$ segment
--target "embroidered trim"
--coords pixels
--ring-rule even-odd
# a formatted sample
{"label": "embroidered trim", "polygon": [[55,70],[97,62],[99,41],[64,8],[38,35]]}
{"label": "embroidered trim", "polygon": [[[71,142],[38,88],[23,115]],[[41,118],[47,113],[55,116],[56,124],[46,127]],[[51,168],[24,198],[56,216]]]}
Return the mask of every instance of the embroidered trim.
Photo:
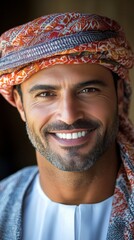
{"label": "embroidered trim", "polygon": [[31,47],[32,46],[23,49],[17,52],[13,52],[2,58],[1,57],[0,64],[0,70],[4,70],[26,64],[40,59],[44,57],[45,58],[59,53],[66,50],[71,49],[82,44],[86,44],[97,41],[108,39],[114,37],[118,36],[116,35],[118,34],[113,31],[85,31],[87,32],[82,32],[62,37],[53,39],[51,41],[39,44]]}

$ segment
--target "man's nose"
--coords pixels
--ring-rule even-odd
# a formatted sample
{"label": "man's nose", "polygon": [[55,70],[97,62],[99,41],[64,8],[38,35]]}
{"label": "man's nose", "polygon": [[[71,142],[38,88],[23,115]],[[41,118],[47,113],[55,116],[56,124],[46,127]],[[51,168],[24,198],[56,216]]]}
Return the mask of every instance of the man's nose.
{"label": "man's nose", "polygon": [[82,105],[81,103],[76,96],[68,95],[64,95],[64,96],[58,107],[58,120],[62,121],[69,125],[74,123],[76,121],[80,119],[83,119],[84,117],[84,108],[83,110]]}

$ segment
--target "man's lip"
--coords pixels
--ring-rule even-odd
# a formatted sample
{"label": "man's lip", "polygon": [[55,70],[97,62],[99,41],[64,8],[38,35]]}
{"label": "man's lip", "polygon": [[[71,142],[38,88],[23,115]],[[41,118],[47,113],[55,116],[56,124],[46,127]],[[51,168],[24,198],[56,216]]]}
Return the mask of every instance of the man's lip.
{"label": "man's lip", "polygon": [[63,133],[76,133],[74,132],[78,133],[76,132],[88,131],[89,132],[95,129],[96,128],[90,128],[92,129],[87,128],[83,128],[77,129],[78,128],[74,129],[67,130],[69,129],[67,129],[63,130],[65,129],[59,130],[55,130],[47,132],[49,134]]}
{"label": "man's lip", "polygon": [[54,133],[50,133],[51,136],[58,141],[61,145],[66,146],[72,146],[83,145],[89,138],[90,136],[91,138],[92,132],[96,129],[91,129],[93,130],[76,130],[72,132],[73,131],[59,131]]}

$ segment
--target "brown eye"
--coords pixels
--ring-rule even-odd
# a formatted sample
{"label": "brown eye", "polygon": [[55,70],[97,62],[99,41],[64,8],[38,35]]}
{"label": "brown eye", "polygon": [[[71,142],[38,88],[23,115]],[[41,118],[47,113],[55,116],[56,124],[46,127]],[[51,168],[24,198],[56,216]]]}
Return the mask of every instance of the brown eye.
{"label": "brown eye", "polygon": [[93,93],[98,91],[98,89],[97,88],[93,88],[89,87],[91,88],[86,88],[80,91],[80,93]]}
{"label": "brown eye", "polygon": [[37,94],[36,96],[39,97],[48,97],[55,96],[55,93],[50,91],[44,91],[42,92]]}

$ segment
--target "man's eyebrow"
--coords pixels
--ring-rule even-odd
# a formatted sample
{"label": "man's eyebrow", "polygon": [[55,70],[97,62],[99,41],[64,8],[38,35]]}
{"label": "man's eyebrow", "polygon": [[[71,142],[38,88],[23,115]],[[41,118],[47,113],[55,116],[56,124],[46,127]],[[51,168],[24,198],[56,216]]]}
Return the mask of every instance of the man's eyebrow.
{"label": "man's eyebrow", "polygon": [[[56,85],[41,84],[38,84],[34,85],[34,86],[30,88],[28,92],[30,93],[40,90],[58,90],[60,87]],[[105,86],[107,85],[106,82],[102,81],[104,80],[99,80],[95,79],[97,80],[90,80],[83,82],[79,82],[81,83],[76,84],[75,88],[78,89],[82,87],[93,85]]]}
{"label": "man's eyebrow", "polygon": [[95,80],[91,80],[83,82],[77,84],[77,88],[79,88],[92,85],[97,85],[106,87],[107,85],[105,81],[97,79],[93,79]]}
{"label": "man's eyebrow", "polygon": [[59,87],[54,85],[53,86],[51,85],[39,84],[38,84],[34,85],[34,86],[30,88],[28,92],[31,93],[35,91],[42,90],[55,90],[59,89]]}

